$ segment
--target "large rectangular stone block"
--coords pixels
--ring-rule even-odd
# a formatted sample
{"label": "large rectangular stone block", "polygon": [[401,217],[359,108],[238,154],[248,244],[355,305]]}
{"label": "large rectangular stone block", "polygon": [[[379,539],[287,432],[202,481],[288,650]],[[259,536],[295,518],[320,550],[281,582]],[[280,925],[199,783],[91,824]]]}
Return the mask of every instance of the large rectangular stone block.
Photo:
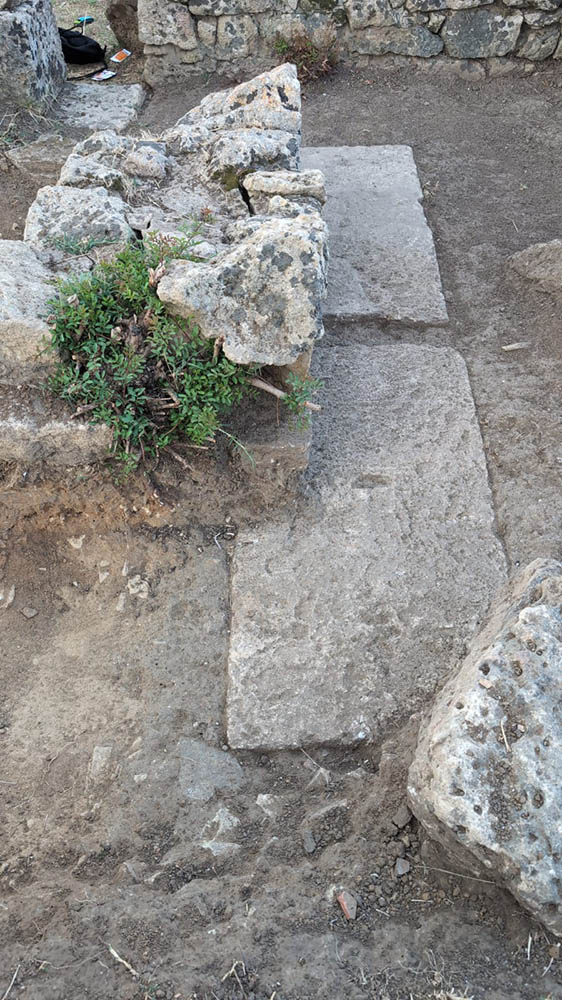
{"label": "large rectangular stone block", "polygon": [[24,0],[24,3],[10,3],[9,9],[0,9],[0,69],[1,99],[23,105],[33,104],[41,106],[58,96],[66,78],[66,70],[59,35],[50,0]]}
{"label": "large rectangular stone block", "polygon": [[452,350],[402,345],[386,347],[349,346],[316,348],[316,373],[327,378],[322,414],[315,419],[308,502],[295,521],[291,514],[238,534],[232,577],[232,618],[227,709],[228,738],[231,746],[243,748],[287,748],[318,744],[352,744],[365,738],[382,739],[388,728],[421,706],[458,659],[505,573],[504,555],[494,530],[494,516],[483,447],[463,358]]}

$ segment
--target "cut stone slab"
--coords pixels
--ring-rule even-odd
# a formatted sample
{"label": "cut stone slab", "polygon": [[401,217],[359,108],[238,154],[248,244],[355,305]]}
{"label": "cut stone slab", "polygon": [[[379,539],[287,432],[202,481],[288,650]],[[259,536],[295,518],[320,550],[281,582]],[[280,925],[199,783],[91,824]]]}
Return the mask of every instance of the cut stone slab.
{"label": "cut stone slab", "polygon": [[71,420],[69,412],[58,402],[42,396],[4,385],[0,405],[0,461],[14,461],[26,466],[44,463],[47,467],[60,468],[89,464],[104,459],[107,455],[111,440],[111,431],[104,425],[92,425],[76,420]]}
{"label": "cut stone slab", "polygon": [[244,530],[237,538],[232,577],[232,615],[227,706],[228,742],[235,748],[289,748],[318,744],[348,745],[364,739],[382,740],[385,730],[423,703],[455,663],[505,575],[505,558],[494,532],[494,516],[483,447],[463,358],[451,349],[405,346],[351,346],[315,349],[313,369],[327,384],[322,413],[314,418],[308,506],[295,523],[287,515],[256,530]]}
{"label": "cut stone slab", "polygon": [[122,132],[134,121],[146,98],[146,93],[142,86],[138,84],[100,86],[96,82],[86,83],[66,83],[53,112],[57,121],[66,126],[90,133],[110,128],[116,132]]}
{"label": "cut stone slab", "polygon": [[562,805],[559,797],[562,784],[562,564],[552,561],[537,561],[516,577],[495,602],[485,627],[473,643],[461,668],[440,692],[427,725],[423,727],[408,781],[409,804],[431,836],[446,847],[453,857],[474,873],[501,883],[553,933],[562,937]]}
{"label": "cut stone slab", "polygon": [[51,272],[39,261],[31,247],[21,241],[0,240],[0,363],[8,365],[34,363],[50,338],[50,330],[44,318],[47,310],[47,302],[53,295],[53,285],[47,283],[52,276]]}
{"label": "cut stone slab", "polygon": [[301,150],[302,169],[321,169],[325,176],[328,199],[324,214],[330,231],[330,262],[328,294],[323,316],[337,318],[382,317],[390,320],[427,324],[444,324],[448,319],[434,243],[422,206],[423,197],[411,148],[407,146],[357,147],[308,147]]}

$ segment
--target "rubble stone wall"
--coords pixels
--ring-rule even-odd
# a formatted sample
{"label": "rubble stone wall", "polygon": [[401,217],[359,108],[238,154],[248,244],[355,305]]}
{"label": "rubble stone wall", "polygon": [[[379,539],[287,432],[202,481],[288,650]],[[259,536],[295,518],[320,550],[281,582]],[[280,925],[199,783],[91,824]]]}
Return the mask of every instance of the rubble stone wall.
{"label": "rubble stone wall", "polygon": [[[246,70],[271,64],[279,40],[289,39],[295,30],[303,27],[315,38],[328,30],[337,35],[340,58],[347,62],[364,63],[375,57],[389,55],[431,60],[441,56],[448,60],[495,60],[507,56],[534,62],[550,58],[562,58],[561,30],[562,0],[506,0],[501,4],[486,0],[138,0],[138,34],[145,53],[147,82],[153,85],[164,79],[199,72]],[[472,64],[474,74],[485,74],[482,65]],[[122,0],[115,0],[115,8],[123,9]],[[120,32],[117,16],[113,26]]]}

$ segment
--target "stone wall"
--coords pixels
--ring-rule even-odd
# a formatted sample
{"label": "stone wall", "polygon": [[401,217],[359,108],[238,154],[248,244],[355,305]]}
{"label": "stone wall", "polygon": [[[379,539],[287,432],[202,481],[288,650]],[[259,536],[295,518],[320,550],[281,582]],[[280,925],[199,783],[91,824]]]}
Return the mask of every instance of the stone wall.
{"label": "stone wall", "polygon": [[0,100],[26,106],[30,105],[41,106],[59,94],[66,78],[66,71],[58,32],[50,0],[0,0]]}
{"label": "stone wall", "polygon": [[[562,0],[507,0],[503,5],[487,0],[138,0],[138,33],[146,58],[146,81],[152,85],[170,77],[182,77],[194,72],[244,71],[271,64],[276,41],[303,27],[316,38],[329,31],[336,34],[341,58],[348,62],[361,63],[375,57],[386,55],[413,57],[428,60],[441,56],[454,60],[482,60],[508,56],[534,61],[562,57],[560,38]],[[118,12],[123,10],[123,0],[114,0],[114,25],[119,35]],[[123,27],[123,34],[130,33],[131,8],[136,0],[127,0],[128,28]]]}

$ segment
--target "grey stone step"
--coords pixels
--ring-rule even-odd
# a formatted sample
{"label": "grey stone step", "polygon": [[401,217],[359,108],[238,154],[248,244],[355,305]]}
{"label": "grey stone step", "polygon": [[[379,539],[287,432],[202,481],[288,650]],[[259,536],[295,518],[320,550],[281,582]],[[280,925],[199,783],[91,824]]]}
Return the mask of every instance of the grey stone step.
{"label": "grey stone step", "polygon": [[315,418],[311,468],[311,492],[306,509],[293,521],[289,516],[238,535],[232,571],[232,609],[227,716],[229,743],[238,748],[280,748],[319,744],[351,744],[363,738],[380,739],[391,724],[418,709],[454,665],[505,574],[504,554],[494,531],[494,516],[484,453],[466,369],[461,356],[452,350],[413,346],[350,346],[318,349],[315,356],[317,373],[326,379],[322,414]]}
{"label": "grey stone step", "polygon": [[428,325],[443,325],[448,319],[433,238],[422,208],[423,196],[411,147],[406,146],[308,147],[301,150],[302,168],[315,168],[324,171],[328,198],[324,214],[330,230],[330,263],[328,295],[323,315],[328,318],[359,318],[372,317]]}
{"label": "grey stone step", "polygon": [[71,420],[69,410],[59,401],[50,399],[45,393],[28,387],[2,384],[0,388],[0,461],[16,462],[25,466],[36,466],[42,464],[49,468],[61,468],[82,465],[102,460],[107,454],[111,439],[111,431],[104,425],[90,425],[79,420]]}
{"label": "grey stone step", "polygon": [[123,132],[135,119],[146,99],[147,93],[140,84],[98,83],[92,82],[67,82],[52,111],[52,117],[58,124],[90,134],[100,130],[111,129],[116,132]]}

